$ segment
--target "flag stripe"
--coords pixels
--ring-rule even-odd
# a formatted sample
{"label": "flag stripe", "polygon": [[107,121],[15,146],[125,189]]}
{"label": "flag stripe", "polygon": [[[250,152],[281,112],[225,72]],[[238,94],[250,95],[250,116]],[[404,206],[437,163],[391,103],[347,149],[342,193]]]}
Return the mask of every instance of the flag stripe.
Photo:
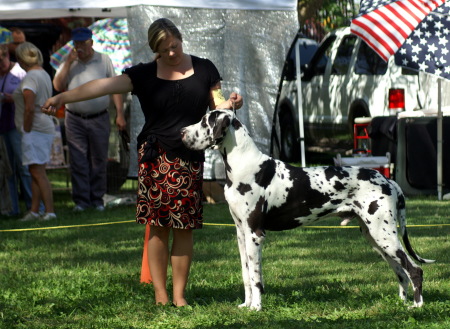
{"label": "flag stripe", "polygon": [[408,4],[403,1],[399,1],[391,5],[391,9],[395,10],[395,14],[406,24],[407,24],[411,31],[415,28],[420,21],[422,21],[426,14],[421,11],[417,11],[415,7],[407,0]]}
{"label": "flag stripe", "polygon": [[354,22],[354,26],[352,23],[352,32],[360,37],[373,49],[377,52],[380,57],[387,61],[391,54],[392,49],[386,49],[390,47],[388,45],[382,46],[384,43],[382,37],[375,33],[369,33],[366,31],[371,31],[373,26],[369,25],[365,25],[363,20],[359,20]]}
{"label": "flag stripe", "polygon": [[419,15],[424,17],[424,16],[428,15],[426,14],[432,10],[433,10],[431,6],[428,5],[428,3],[420,1],[408,1],[408,3],[403,3],[403,5],[409,5],[421,13]]}
{"label": "flag stripe", "polygon": [[[382,10],[377,12],[377,17],[374,16],[370,17],[371,22],[383,31],[387,38],[391,39],[393,43],[400,47],[404,40],[409,35],[407,27],[404,25],[401,26],[396,23],[401,23],[401,21],[397,19],[392,15],[387,15],[387,13]],[[389,24],[383,25],[378,25],[377,22],[381,20],[385,21]],[[390,11],[387,12],[391,13]]]}
{"label": "flag stripe", "polygon": [[391,26],[391,30],[397,35],[402,34],[398,36],[399,40],[403,42],[406,37],[411,33],[411,27],[407,25],[408,24],[404,21],[398,18],[398,14],[393,12],[393,11],[383,8],[381,8],[378,13],[387,21],[387,24],[382,24],[383,26],[387,26],[387,27]]}
{"label": "flag stripe", "polygon": [[377,44],[378,46],[377,48],[384,53],[390,54],[395,49],[396,45],[390,38],[383,33],[382,29],[383,27],[375,24],[374,25],[372,21],[369,20],[365,21],[360,20],[364,24],[360,26],[366,30],[366,31],[369,30],[373,32],[369,34],[366,33],[366,35],[370,35],[373,40],[373,42]]}
{"label": "flag stripe", "polygon": [[384,53],[385,49],[377,49],[377,48],[375,44],[377,44],[377,41],[373,41],[373,39],[370,35],[368,36],[361,34],[357,31],[353,31],[353,33],[363,39],[371,48],[375,50],[380,57],[385,61],[387,62],[390,56],[390,54],[388,53]]}
{"label": "flag stripe", "polygon": [[400,0],[388,4],[365,14],[353,20],[351,26],[351,32],[359,36],[375,50],[382,58],[386,60],[397,51],[416,27],[429,13],[440,5],[446,0],[432,0],[428,1],[412,0]]}

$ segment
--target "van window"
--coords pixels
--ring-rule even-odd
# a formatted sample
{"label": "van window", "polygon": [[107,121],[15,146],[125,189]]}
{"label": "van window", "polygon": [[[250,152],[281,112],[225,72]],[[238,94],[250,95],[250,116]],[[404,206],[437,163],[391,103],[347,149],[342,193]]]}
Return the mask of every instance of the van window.
{"label": "van window", "polygon": [[[308,64],[316,51],[318,47],[318,45],[315,41],[307,39],[302,39],[300,38],[299,48],[300,52],[300,62],[301,66]],[[295,65],[296,60],[295,47],[292,47],[292,50],[290,54],[290,58],[289,58],[294,64]]]}
{"label": "van window", "polygon": [[355,68],[355,73],[359,75],[383,75],[387,72],[388,64],[374,51],[364,42],[362,41],[359,48],[356,61]]}
{"label": "van window", "polygon": [[322,43],[318,50],[315,53],[311,62],[311,73],[310,71],[311,76],[305,75],[305,80],[309,80],[313,76],[320,75],[324,75],[328,61],[331,55],[332,47],[333,43],[337,36],[330,36],[329,38],[325,39],[324,43]]}
{"label": "van window", "polygon": [[[305,66],[305,65],[309,63],[311,60],[318,47],[318,43],[313,40],[305,38],[299,38],[300,62],[302,72]],[[289,54],[286,59],[284,70],[285,70],[285,80],[291,81],[296,79],[296,47],[291,46],[291,50]]]}
{"label": "van window", "polygon": [[351,58],[355,44],[356,40],[357,40],[356,36],[350,35],[344,38],[340,44],[335,57],[332,68],[332,74],[339,75],[346,75],[350,64]]}

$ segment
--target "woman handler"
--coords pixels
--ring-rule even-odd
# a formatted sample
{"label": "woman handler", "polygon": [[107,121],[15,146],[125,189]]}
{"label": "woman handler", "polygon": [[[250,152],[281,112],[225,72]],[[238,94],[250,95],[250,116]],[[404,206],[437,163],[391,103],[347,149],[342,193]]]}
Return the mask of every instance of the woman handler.
{"label": "woman handler", "polygon": [[[47,100],[43,107],[44,113],[53,114],[62,104],[94,98],[101,95],[131,92],[138,97],[145,119],[144,127],[138,137],[138,181],[139,185],[136,215],[137,222],[151,225],[148,254],[151,275],[155,291],[155,300],[157,304],[168,304],[169,298],[166,287],[169,253],[172,267],[173,285],[173,304],[177,306],[187,305],[184,294],[188,279],[193,250],[193,229],[201,228],[203,223],[202,190],[204,153],[187,149],[181,141],[180,129],[199,121],[208,109],[240,108],[243,103],[242,97],[233,92],[226,101],[221,92],[220,74],[212,62],[183,52],[182,36],[176,26],[168,19],[162,18],[152,23],[148,30],[148,44],[157,57],[150,63],[141,63],[125,70],[120,76],[92,81],[75,89],[57,95]],[[173,234],[172,248],[169,252],[169,237],[171,230]]]}

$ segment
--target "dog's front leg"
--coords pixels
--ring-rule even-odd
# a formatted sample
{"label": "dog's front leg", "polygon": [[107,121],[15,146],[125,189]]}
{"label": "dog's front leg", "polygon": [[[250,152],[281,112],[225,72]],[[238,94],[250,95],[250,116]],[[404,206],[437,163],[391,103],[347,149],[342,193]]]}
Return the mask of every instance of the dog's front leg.
{"label": "dog's front leg", "polygon": [[238,246],[240,255],[241,265],[242,270],[241,270],[244,286],[245,295],[245,299],[244,303],[240,304],[239,307],[250,307],[251,303],[252,293],[251,295],[250,279],[248,269],[248,256],[246,250],[245,239],[245,235],[243,230],[242,221],[238,219],[230,209],[231,214],[234,220],[236,226]]}
{"label": "dog's front leg", "polygon": [[245,233],[245,240],[248,263],[248,275],[250,279],[251,297],[250,309],[257,310],[261,310],[261,296],[264,292],[264,288],[262,272],[262,245],[265,237],[264,233],[259,235],[254,232],[253,233],[248,226],[246,231],[244,227]]}

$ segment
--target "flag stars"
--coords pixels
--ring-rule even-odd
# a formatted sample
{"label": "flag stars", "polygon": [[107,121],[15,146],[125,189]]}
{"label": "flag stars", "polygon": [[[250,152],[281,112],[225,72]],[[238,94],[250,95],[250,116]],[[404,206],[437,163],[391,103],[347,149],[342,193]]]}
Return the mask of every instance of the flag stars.
{"label": "flag stars", "polygon": [[417,29],[413,31],[414,36],[419,37],[417,38],[421,38],[423,33],[421,30],[422,29]]}
{"label": "flag stars", "polygon": [[429,67],[426,63],[422,62],[417,64],[419,65],[419,68],[422,72],[423,71],[427,71],[428,67]]}
{"label": "flag stars", "polygon": [[428,51],[431,53],[435,53],[438,49],[434,44],[434,43],[430,44],[428,47]]}
{"label": "flag stars", "polygon": [[[378,13],[384,5],[389,10],[394,7],[396,1],[413,4],[421,8],[422,15],[416,17],[423,20],[417,25],[418,21],[412,18],[409,22],[409,16],[396,17],[402,22],[412,27],[417,26],[405,32],[409,35],[398,48],[393,48],[393,52],[398,49],[395,55],[395,60],[396,64],[400,65],[446,78],[450,78],[450,0],[365,0],[361,2],[361,8],[360,15],[366,15],[378,21],[382,18],[380,24],[388,30],[392,28],[396,28],[397,25]],[[366,32],[370,35],[377,33],[372,29]],[[384,46],[380,41],[380,49]],[[394,38],[387,36],[389,40]]]}
{"label": "flag stars", "polygon": [[412,47],[412,52],[417,54],[418,53],[421,51],[421,47],[417,44],[413,44]]}
{"label": "flag stars", "polygon": [[448,42],[447,38],[443,37],[439,38],[439,45],[446,46],[446,45]]}

